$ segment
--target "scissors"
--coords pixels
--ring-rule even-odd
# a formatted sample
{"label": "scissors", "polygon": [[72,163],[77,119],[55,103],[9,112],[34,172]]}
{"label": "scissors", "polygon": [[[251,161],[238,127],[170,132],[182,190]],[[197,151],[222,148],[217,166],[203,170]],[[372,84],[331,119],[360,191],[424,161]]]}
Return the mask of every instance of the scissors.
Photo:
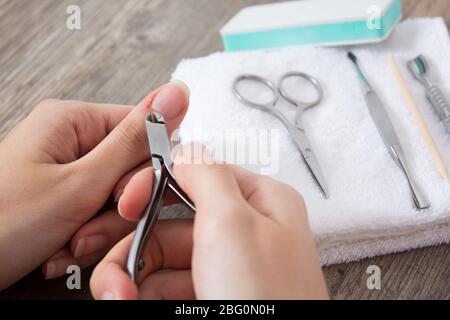
{"label": "scissors", "polygon": [[153,186],[150,201],[137,225],[134,238],[128,255],[127,266],[127,270],[133,281],[137,283],[139,280],[139,271],[143,269],[145,264],[142,254],[148,241],[153,228],[158,219],[165,195],[168,190],[172,190],[184,204],[195,212],[194,204],[178,185],[175,180],[173,173],[172,148],[167,132],[163,116],[155,112],[150,112],[145,119],[147,133],[151,154],[151,160],[154,173]]}
{"label": "scissors", "polygon": [[[232,87],[233,94],[244,104],[250,107],[255,108],[273,115],[281,121],[288,131],[291,137],[302,157],[315,182],[326,199],[329,197],[328,189],[320,167],[309,140],[305,132],[302,120],[304,112],[308,109],[317,105],[322,101],[323,95],[323,89],[317,79],[303,72],[288,72],[281,77],[277,86],[269,80],[259,76],[250,74],[244,74],[237,77],[234,81]],[[312,85],[316,92],[317,96],[313,101],[307,102],[301,101],[290,95],[283,85],[288,78],[300,78],[305,80]],[[266,103],[261,103],[247,98],[239,91],[238,84],[244,81],[249,81],[261,84],[271,92],[271,100]],[[275,108],[275,106],[279,100],[280,95],[291,104],[297,108],[295,119],[295,123],[290,122],[285,115]]]}

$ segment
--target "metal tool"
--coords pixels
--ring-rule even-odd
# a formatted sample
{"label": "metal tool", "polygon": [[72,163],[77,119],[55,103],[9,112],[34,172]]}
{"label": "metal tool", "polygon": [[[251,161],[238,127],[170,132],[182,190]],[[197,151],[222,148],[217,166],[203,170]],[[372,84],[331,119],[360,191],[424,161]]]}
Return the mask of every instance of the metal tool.
{"label": "metal tool", "polygon": [[436,143],[434,138],[430,131],[428,126],[419,108],[416,100],[412,93],[402,72],[399,67],[397,60],[392,54],[387,54],[387,61],[391,71],[397,81],[398,86],[410,113],[414,119],[417,126],[422,136],[426,143],[427,149],[434,161],[436,169],[438,170],[441,176],[446,182],[450,183],[450,180],[447,166],[443,157],[441,151]]}
{"label": "metal tool", "polygon": [[420,190],[413,177],[407,163],[405,155],[394,127],[379,97],[373,89],[359,67],[357,57],[352,52],[348,52],[348,58],[353,62],[361,82],[363,91],[368,108],[372,118],[376,125],[379,133],[383,140],[390,154],[401,169],[407,179],[411,192],[414,205],[417,209],[424,209],[429,208],[429,204],[427,200]]}
{"label": "metal tool", "polygon": [[159,114],[155,112],[150,112],[147,116],[145,121],[151,154],[152,165],[154,172],[153,187],[151,191],[151,199],[142,217],[137,226],[134,238],[129,253],[127,263],[127,270],[134,282],[139,282],[138,272],[145,266],[145,262],[142,257],[142,254],[148,241],[150,234],[159,216],[160,211],[163,206],[164,197],[168,189],[172,190],[182,201],[186,205],[195,212],[194,205],[187,195],[183,192],[176,182],[173,173],[173,165],[170,142],[163,117]]}
{"label": "metal tool", "polygon": [[431,78],[429,65],[427,59],[423,55],[419,55],[419,56],[411,60],[407,63],[409,69],[415,78],[424,86],[426,91],[426,95],[432,106],[441,121],[442,121],[447,132],[450,133],[450,106],[443,94],[441,90],[436,84],[432,82]]}
{"label": "metal tool", "polygon": [[[288,72],[281,77],[277,87],[271,81],[259,76],[248,74],[241,75],[235,79],[232,86],[232,90],[234,94],[240,101],[246,105],[269,113],[279,119],[287,129],[292,139],[300,153],[304,161],[314,180],[320,189],[325,198],[329,197],[326,183],[320,167],[309,140],[305,132],[302,120],[304,112],[308,109],[313,107],[319,104],[323,97],[323,90],[318,80],[307,74],[300,72]],[[283,85],[286,79],[295,77],[303,79],[311,84],[317,93],[317,98],[310,102],[300,101],[290,95]],[[238,86],[241,81],[252,81],[263,85],[270,90],[272,97],[268,103],[259,103],[245,97],[239,90]],[[297,108],[295,119],[295,124],[289,121],[283,113],[274,108],[279,99],[279,94],[291,104]]]}

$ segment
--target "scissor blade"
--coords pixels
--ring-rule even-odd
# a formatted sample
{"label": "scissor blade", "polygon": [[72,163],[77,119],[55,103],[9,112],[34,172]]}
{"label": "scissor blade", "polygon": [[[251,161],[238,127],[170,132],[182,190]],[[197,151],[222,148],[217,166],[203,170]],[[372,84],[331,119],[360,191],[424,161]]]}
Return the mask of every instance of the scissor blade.
{"label": "scissor blade", "polygon": [[325,198],[328,199],[329,195],[327,185],[321,169],[312,148],[309,140],[305,133],[302,129],[296,127],[291,129],[291,135],[296,145],[299,150],[306,165],[312,176]]}

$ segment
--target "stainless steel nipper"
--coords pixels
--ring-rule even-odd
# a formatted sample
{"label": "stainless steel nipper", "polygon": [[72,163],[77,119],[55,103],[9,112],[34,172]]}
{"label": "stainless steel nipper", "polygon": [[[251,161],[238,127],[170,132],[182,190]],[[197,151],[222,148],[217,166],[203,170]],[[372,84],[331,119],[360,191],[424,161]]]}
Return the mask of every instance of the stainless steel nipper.
{"label": "stainless steel nipper", "polygon": [[143,257],[143,251],[148,241],[153,228],[158,219],[161,210],[163,206],[164,197],[168,189],[172,190],[180,199],[183,203],[195,212],[194,205],[187,195],[183,192],[176,182],[173,173],[172,147],[170,141],[166,128],[163,116],[155,112],[150,112],[147,116],[145,121],[151,156],[151,160],[154,173],[153,186],[150,201],[141,218],[137,226],[132,244],[129,252],[126,269],[135,283],[139,281],[138,273],[144,268],[145,264]]}

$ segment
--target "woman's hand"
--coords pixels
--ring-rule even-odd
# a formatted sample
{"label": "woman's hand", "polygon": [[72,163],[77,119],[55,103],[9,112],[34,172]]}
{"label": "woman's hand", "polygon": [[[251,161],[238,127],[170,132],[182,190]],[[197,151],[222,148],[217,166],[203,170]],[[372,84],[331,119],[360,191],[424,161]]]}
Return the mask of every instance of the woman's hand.
{"label": "woman's hand", "polygon": [[[171,220],[158,222],[152,234],[144,254],[145,266],[139,275],[143,279],[138,285],[134,284],[124,269],[133,234],[118,243],[97,266],[91,279],[91,287],[94,297],[98,299],[265,299],[324,299],[328,297],[315,246],[315,242],[308,225],[305,205],[301,196],[293,189],[272,179],[254,174],[234,166],[215,164],[187,156],[176,159],[175,173],[178,183],[194,202],[197,210],[195,220]],[[133,220],[138,218],[148,200],[148,193],[137,195],[136,190],[149,190],[152,179],[152,170],[143,170],[135,175],[126,187],[118,207],[123,217]]]}
{"label": "woman's hand", "polygon": [[108,105],[71,101],[44,101],[0,143],[0,260],[2,264],[0,274],[0,288],[6,287],[25,275],[48,259],[43,271],[48,279],[64,275],[69,264],[85,266],[99,260],[113,245],[131,231],[135,224],[124,220],[113,210],[94,217],[111,195],[119,180],[119,186],[125,184],[140,165],[149,158],[149,153],[145,127],[145,117],[150,108],[163,114],[170,132],[179,125],[187,110],[188,104],[187,88],[179,81],[161,87],[153,92],[136,107]]}

